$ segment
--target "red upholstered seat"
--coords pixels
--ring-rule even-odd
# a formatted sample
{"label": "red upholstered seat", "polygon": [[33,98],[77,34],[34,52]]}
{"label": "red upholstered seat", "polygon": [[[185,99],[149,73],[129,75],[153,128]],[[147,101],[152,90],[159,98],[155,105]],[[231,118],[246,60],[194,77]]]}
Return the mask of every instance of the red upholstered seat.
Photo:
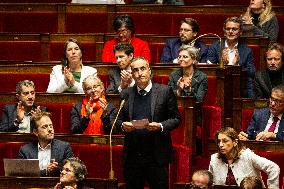
{"label": "red upholstered seat", "polygon": [[[107,145],[85,144],[71,144],[75,156],[81,158],[79,159],[83,160],[86,165],[88,169],[88,177],[103,178],[109,178],[110,162],[109,153],[110,155],[109,146]],[[123,146],[119,145],[117,146],[113,146],[113,167],[115,172],[115,176],[118,180],[118,182],[123,182],[123,174],[122,157]]]}
{"label": "red upholstered seat", "polygon": [[49,109],[47,110],[52,113],[52,119],[54,127],[55,133],[71,133],[71,113],[70,115],[73,105],[74,104],[38,104],[44,106],[45,106]]}
{"label": "red upholstered seat", "polygon": [[156,84],[157,83],[168,85],[169,80],[169,76],[167,75],[157,75],[155,76],[154,74],[153,79],[153,80]]}
{"label": "red upholstered seat", "polygon": [[5,142],[1,142],[0,145],[0,152],[1,150],[0,157],[0,176],[4,176],[5,175],[4,172],[3,158],[18,158],[18,153],[20,148],[24,143],[11,142],[7,143]]}
{"label": "red upholstered seat", "polygon": [[101,75],[99,74],[98,76],[104,84],[105,89],[107,89],[109,85],[110,81],[109,83],[109,76],[107,75]]}
{"label": "red upholstered seat", "polygon": [[105,23],[108,23],[107,16],[107,12],[102,13],[94,11],[87,11],[87,9],[84,13],[82,12],[78,12],[76,13],[72,12],[67,12],[66,15],[66,22],[65,27],[66,33],[104,33],[108,31],[107,28],[107,24]]}
{"label": "red upholstered seat", "polygon": [[[44,33],[56,33],[58,30],[58,16],[57,11],[43,12],[30,12],[26,11],[28,12],[4,12],[0,13],[0,19],[1,25],[0,29],[2,29],[1,32],[20,32],[25,33],[23,32]],[[34,53],[37,51],[33,52]]]}
{"label": "red upholstered seat", "polygon": [[160,58],[166,41],[163,43],[149,43],[149,46],[151,54],[152,63],[158,63],[160,62]]}
{"label": "red upholstered seat", "polygon": [[39,41],[0,41],[0,47],[1,51],[0,56],[0,60],[21,60],[28,61],[32,60],[33,61],[37,61],[41,59],[41,45]]}
{"label": "red upholstered seat", "polygon": [[0,84],[1,82],[0,92],[15,92],[16,90],[16,85],[19,81],[26,80],[30,80],[34,82],[36,87],[36,92],[45,92],[48,86],[50,74],[32,74],[28,73],[24,74],[18,73],[15,74],[11,73],[1,73],[0,76]]}

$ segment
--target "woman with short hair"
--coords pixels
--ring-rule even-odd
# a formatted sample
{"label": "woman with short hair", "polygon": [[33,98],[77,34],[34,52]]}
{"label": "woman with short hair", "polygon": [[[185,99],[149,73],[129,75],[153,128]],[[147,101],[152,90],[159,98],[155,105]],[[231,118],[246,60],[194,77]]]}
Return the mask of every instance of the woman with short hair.
{"label": "woman with short hair", "polygon": [[196,68],[196,64],[198,64],[199,56],[199,49],[196,48],[188,45],[183,45],[185,46],[181,46],[178,52],[178,64],[179,64],[181,68],[172,72],[169,81],[168,86],[172,88],[177,96],[191,96],[195,97],[198,102],[202,102],[206,92],[208,88],[208,79],[206,74]]}
{"label": "woman with short hair", "polygon": [[93,189],[86,186],[85,186],[84,182],[88,173],[87,174],[87,169],[84,163],[84,162],[77,158],[69,158],[64,161],[64,165],[60,175],[60,182],[53,188],[56,189]]}

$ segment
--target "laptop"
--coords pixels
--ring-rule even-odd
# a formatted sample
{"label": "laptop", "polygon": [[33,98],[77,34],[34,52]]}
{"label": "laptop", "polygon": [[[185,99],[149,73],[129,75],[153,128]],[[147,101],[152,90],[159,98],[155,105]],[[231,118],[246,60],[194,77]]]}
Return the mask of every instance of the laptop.
{"label": "laptop", "polygon": [[8,159],[4,158],[3,160],[4,162],[4,166],[5,176],[23,176],[27,177],[32,176],[34,177],[35,176],[39,177],[40,175],[39,160],[37,159]]}

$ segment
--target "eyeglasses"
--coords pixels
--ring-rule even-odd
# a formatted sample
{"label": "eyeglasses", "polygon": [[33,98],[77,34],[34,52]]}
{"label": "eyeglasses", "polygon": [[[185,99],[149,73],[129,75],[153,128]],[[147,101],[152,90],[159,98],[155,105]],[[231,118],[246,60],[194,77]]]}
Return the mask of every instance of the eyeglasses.
{"label": "eyeglasses", "polygon": [[276,99],[272,97],[270,97],[269,100],[270,104],[273,103],[277,106],[279,106],[283,104],[284,102],[283,100]]}
{"label": "eyeglasses", "polygon": [[236,27],[225,27],[225,30],[228,31],[232,30],[234,32],[238,31],[240,29]]}
{"label": "eyeglasses", "polygon": [[276,61],[280,61],[282,59],[279,57],[267,57],[266,60],[268,61],[272,61],[272,60]]}
{"label": "eyeglasses", "polygon": [[116,31],[116,34],[119,35],[125,35],[131,30],[127,29],[124,29]]}
{"label": "eyeglasses", "polygon": [[91,87],[87,87],[85,90],[89,92],[93,91],[91,90],[96,90],[96,88],[97,88],[101,85],[95,85]]}

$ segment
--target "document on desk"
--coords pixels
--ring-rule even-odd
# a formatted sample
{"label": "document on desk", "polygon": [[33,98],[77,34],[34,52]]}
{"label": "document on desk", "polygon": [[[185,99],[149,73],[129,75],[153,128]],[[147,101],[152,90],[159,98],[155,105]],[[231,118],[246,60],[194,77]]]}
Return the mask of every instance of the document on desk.
{"label": "document on desk", "polygon": [[136,129],[144,129],[149,123],[148,119],[142,119],[140,120],[132,120],[131,122]]}

